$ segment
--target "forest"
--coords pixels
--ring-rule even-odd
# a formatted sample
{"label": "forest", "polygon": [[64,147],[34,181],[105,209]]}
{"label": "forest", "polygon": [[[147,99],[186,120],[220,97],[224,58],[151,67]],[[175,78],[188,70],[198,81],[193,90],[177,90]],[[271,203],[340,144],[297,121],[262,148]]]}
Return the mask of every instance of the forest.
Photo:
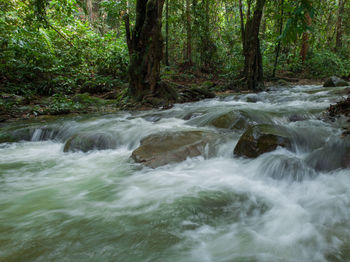
{"label": "forest", "polygon": [[[75,111],[84,111],[89,103],[106,104],[111,108],[159,107],[181,101],[195,100],[209,95],[188,90],[186,99],[179,99],[177,93],[180,86],[203,88],[215,93],[230,90],[243,90],[260,91],[266,89],[264,82],[295,82],[301,79],[311,79],[319,81],[334,75],[348,79],[350,72],[350,7],[346,0],[331,0],[315,1],[307,0],[241,1],[225,0],[219,1],[203,0],[141,1],[57,0],[53,1],[41,0],[16,1],[1,0],[0,44],[1,50],[0,85],[2,97],[0,107],[10,115],[60,113]],[[12,108],[24,103],[32,107],[17,111]],[[102,97],[111,101],[95,100]]]}

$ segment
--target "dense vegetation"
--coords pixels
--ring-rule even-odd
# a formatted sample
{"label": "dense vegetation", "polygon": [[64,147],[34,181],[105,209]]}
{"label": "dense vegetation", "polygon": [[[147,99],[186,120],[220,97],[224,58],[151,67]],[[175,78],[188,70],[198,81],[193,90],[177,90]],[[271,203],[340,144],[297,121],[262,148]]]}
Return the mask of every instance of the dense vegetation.
{"label": "dense vegetation", "polygon": [[[114,98],[123,99],[128,95],[141,100],[146,96],[159,94],[162,87],[159,81],[198,82],[222,80],[226,85],[218,87],[216,91],[239,86],[251,89],[263,88],[263,80],[273,80],[277,77],[302,78],[322,78],[333,75],[348,77],[350,70],[350,4],[344,0],[324,0],[320,1],[302,0],[255,0],[170,0],[107,1],[95,0],[0,0],[0,61],[0,83],[1,93],[20,95],[30,99],[35,96],[54,96],[55,101],[79,93],[99,94],[115,90]],[[139,91],[149,88],[148,92]]]}

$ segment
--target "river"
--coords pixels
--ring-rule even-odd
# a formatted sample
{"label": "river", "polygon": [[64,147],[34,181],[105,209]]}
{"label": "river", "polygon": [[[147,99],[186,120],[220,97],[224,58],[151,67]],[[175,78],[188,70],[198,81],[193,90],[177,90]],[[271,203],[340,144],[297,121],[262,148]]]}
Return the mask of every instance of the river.
{"label": "river", "polygon": [[[0,261],[74,261],[167,262],[297,262],[350,261],[350,170],[345,168],[315,169],[309,163],[310,156],[314,151],[327,145],[340,143],[341,121],[331,122],[322,120],[324,110],[341,96],[335,93],[343,88],[323,88],[319,86],[296,86],[292,88],[282,87],[258,94],[239,94],[192,103],[175,105],[172,109],[163,111],[127,112],[105,115],[66,117],[47,123],[31,123],[35,130],[28,141],[0,144]],[[225,140],[217,149],[215,156],[202,156],[152,169],[136,163],[129,156],[139,145],[141,139],[151,134],[183,130],[207,130],[224,134]],[[202,124],[205,120],[218,114],[232,110],[242,112],[253,121],[282,125],[303,135],[307,142],[297,143],[293,151],[281,148],[254,159],[241,158],[233,156],[233,150],[243,130],[223,130]],[[63,152],[64,143],[70,135],[80,132],[106,132],[116,138],[118,145],[115,149],[84,152]],[[337,155],[337,146],[327,154],[321,156],[326,160]],[[44,135],[42,125],[54,127],[57,131]]]}

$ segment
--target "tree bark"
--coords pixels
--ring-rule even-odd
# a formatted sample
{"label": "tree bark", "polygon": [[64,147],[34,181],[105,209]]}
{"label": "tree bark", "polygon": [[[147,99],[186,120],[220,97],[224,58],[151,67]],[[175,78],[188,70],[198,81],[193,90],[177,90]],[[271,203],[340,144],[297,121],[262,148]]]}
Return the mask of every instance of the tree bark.
{"label": "tree bark", "polygon": [[186,24],[187,38],[186,55],[186,59],[189,65],[192,65],[192,38],[191,25],[191,21],[190,4],[190,0],[186,0]]}
{"label": "tree bark", "polygon": [[342,37],[343,33],[342,26],[342,17],[344,13],[345,0],[339,0],[338,3],[338,12],[337,16],[336,33],[336,45],[335,50],[337,51],[341,50],[342,46]]}
{"label": "tree bark", "polygon": [[[303,33],[302,38],[302,44],[300,52],[300,55],[303,63],[304,63],[307,57],[307,55],[309,48],[309,32],[307,31]],[[312,21],[310,16],[309,13],[305,13],[305,17],[307,25],[310,26]]]}
{"label": "tree bark", "polygon": [[134,99],[140,101],[147,96],[156,96],[160,90],[159,79],[160,81],[160,63],[162,59],[163,51],[163,41],[161,31],[162,10],[164,4],[164,0],[137,0],[136,7],[136,22],[134,27],[131,32],[130,29],[129,18],[127,14],[125,18],[126,35],[130,58],[128,71],[129,77],[129,93]]}
{"label": "tree bark", "polygon": [[[276,73],[277,66],[278,62],[279,55],[280,53],[281,43],[281,39],[279,39],[275,50],[275,58],[273,70],[272,77],[275,77]],[[279,23],[279,35],[283,34],[282,33],[283,28],[283,24],[284,6],[284,0],[281,0],[280,5],[281,5],[280,14],[281,15]]]}
{"label": "tree bark", "polygon": [[166,0],[166,42],[165,59],[165,65],[168,66],[169,66],[169,0]]}
{"label": "tree bark", "polygon": [[243,11],[242,0],[239,0],[239,4],[240,16],[240,23],[241,33],[241,37],[243,49],[244,49],[244,41],[245,43],[244,38],[245,33],[244,22],[244,18]]}
{"label": "tree bark", "polygon": [[263,10],[266,0],[257,0],[253,16],[248,16],[245,26],[243,36],[243,53],[245,58],[244,73],[246,83],[246,88],[253,90],[260,90],[264,88],[263,79],[263,74],[262,57],[260,48],[260,44],[259,33]]}

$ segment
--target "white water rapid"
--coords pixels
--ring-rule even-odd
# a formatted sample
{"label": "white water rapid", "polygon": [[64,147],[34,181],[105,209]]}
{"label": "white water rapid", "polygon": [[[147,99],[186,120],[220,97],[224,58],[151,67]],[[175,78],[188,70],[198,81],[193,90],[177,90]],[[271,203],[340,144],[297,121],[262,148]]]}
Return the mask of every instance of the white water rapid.
{"label": "white water rapid", "polygon": [[[0,144],[0,261],[8,262],[55,261],[182,262],[335,262],[350,261],[350,169],[333,167],[331,162],[322,170],[313,167],[312,161],[320,160],[323,165],[327,159],[337,159],[341,133],[341,123],[337,121],[333,123],[322,120],[324,110],[340,97],[336,93],[343,88],[323,88],[319,86],[296,86],[292,88],[282,88],[254,95],[236,95],[174,106],[170,111],[124,112],[112,115],[62,118],[52,122],[30,124],[34,128],[29,141]],[[153,169],[142,166],[130,159],[131,152],[138,147],[141,139],[151,134],[183,130],[207,130],[219,133],[225,136],[214,157],[202,156]],[[238,158],[233,155],[233,150],[243,130],[223,130],[204,124],[209,119],[228,111],[239,111],[253,122],[283,125],[300,135],[292,151],[281,148],[254,159]],[[116,139],[117,146],[113,149],[84,152],[63,152],[64,143],[71,135],[83,131],[109,134]],[[332,144],[332,149],[312,160],[313,152]],[[2,125],[3,130],[16,127]]]}

